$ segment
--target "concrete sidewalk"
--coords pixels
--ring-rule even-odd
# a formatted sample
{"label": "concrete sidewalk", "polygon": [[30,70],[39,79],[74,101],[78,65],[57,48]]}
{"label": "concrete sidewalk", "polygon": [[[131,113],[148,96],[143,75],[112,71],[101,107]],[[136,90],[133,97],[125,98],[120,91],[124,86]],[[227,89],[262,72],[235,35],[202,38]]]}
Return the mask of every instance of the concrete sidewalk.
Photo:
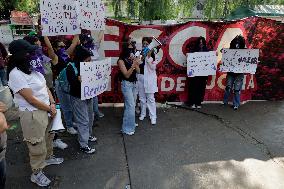
{"label": "concrete sidewalk", "polygon": [[[91,156],[79,153],[76,138],[64,133],[61,138],[68,143],[69,148],[63,151],[56,150],[55,154],[64,157],[65,161],[62,165],[49,167],[44,171],[54,180],[50,188],[71,189],[75,188],[86,189],[102,189],[106,188],[125,189],[126,185],[130,184],[132,189],[215,189],[284,189],[284,102],[251,102],[244,105],[236,112],[230,108],[214,104],[204,105],[201,111],[194,111],[183,108],[172,107],[159,109],[157,126],[150,125],[150,121],[145,119],[138,127],[134,136],[127,136],[123,137],[120,133],[121,121],[123,108],[104,108],[105,117],[98,122],[99,126],[94,129],[99,141],[96,145],[97,153]],[[7,188],[16,189],[28,189],[39,188],[29,182],[30,170],[28,159],[27,149],[23,142],[20,127],[8,132],[9,136],[7,157],[8,167]]]}

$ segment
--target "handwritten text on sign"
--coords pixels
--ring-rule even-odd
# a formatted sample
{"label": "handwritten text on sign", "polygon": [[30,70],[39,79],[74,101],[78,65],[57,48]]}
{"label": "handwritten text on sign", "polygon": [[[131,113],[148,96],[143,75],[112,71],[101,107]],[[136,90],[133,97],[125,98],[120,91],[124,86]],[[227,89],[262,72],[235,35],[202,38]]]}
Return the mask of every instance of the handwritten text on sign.
{"label": "handwritten text on sign", "polygon": [[108,86],[109,79],[111,72],[111,57],[106,59],[90,62],[82,62],[80,65],[80,73],[82,82],[81,85],[81,99],[83,100],[92,98],[99,95],[107,90]]}
{"label": "handwritten text on sign", "polygon": [[77,8],[75,1],[76,0],[62,0],[58,1],[52,0],[41,0],[40,8],[41,10],[41,22],[43,29],[43,35],[49,36],[64,35],[69,35],[80,34],[81,31],[79,25],[80,24],[78,19]]}
{"label": "handwritten text on sign", "polygon": [[187,60],[187,76],[190,77],[201,76],[216,75],[217,59],[216,53],[215,51],[211,51],[209,52],[202,52],[188,53]]}
{"label": "handwritten text on sign", "polygon": [[105,8],[103,2],[100,0],[78,0],[79,8],[79,16],[80,24],[82,29],[91,30],[104,30],[105,28]]}
{"label": "handwritten text on sign", "polygon": [[259,49],[223,49],[222,64],[220,67],[220,71],[223,72],[246,73],[248,73],[255,74],[258,62],[259,54]]}

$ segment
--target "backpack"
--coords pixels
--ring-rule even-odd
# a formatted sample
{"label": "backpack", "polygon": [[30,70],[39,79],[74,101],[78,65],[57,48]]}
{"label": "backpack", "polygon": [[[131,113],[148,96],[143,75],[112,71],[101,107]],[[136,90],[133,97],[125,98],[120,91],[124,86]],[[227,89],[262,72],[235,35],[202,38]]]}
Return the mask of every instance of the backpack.
{"label": "backpack", "polygon": [[71,62],[69,63],[68,63],[66,67],[60,72],[58,77],[59,85],[62,91],[65,93],[69,94],[70,92],[70,85],[67,79],[67,74],[66,72],[69,65],[73,65],[72,66],[75,72],[76,77],[78,74],[78,70],[75,66],[75,63]]}

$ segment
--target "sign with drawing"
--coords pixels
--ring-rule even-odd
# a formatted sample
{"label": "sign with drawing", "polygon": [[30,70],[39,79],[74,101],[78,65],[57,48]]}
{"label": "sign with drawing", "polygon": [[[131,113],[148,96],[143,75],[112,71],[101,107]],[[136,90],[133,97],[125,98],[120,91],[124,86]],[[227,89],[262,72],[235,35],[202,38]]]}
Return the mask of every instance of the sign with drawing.
{"label": "sign with drawing", "polygon": [[111,72],[111,58],[106,58],[108,59],[99,60],[91,62],[82,62],[80,65],[80,74],[82,82],[81,83],[81,99],[83,100],[92,98],[101,94],[107,90],[108,89],[108,85]]}
{"label": "sign with drawing", "polygon": [[79,10],[79,15],[80,25],[82,29],[91,30],[104,30],[105,28],[105,8],[103,2],[100,0],[78,0]]}
{"label": "sign with drawing", "polygon": [[62,0],[58,1],[52,0],[41,0],[40,6],[41,14],[41,23],[43,28],[42,35],[45,36],[67,35],[81,34],[80,24],[78,18],[76,2],[75,0]]}
{"label": "sign with drawing", "polygon": [[220,67],[220,71],[223,72],[246,73],[255,74],[259,60],[258,61],[259,55],[259,49],[223,49],[222,64]]}
{"label": "sign with drawing", "polygon": [[217,59],[216,52],[214,51],[211,51],[207,52],[202,52],[188,53],[187,56],[187,75],[188,77],[203,76],[216,75],[217,67]]}

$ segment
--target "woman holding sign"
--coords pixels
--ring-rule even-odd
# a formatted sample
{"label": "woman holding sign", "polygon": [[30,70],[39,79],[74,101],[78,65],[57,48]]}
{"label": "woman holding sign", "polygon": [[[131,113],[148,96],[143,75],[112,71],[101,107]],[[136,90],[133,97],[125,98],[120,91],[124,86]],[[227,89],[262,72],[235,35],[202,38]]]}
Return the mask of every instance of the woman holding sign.
{"label": "woman holding sign", "polygon": [[59,100],[62,112],[64,116],[64,120],[67,128],[67,132],[73,135],[77,134],[77,132],[74,128],[72,118],[73,120],[73,114],[71,105],[70,96],[63,88],[64,83],[60,82],[59,76],[61,71],[65,68],[70,61],[74,51],[77,45],[80,43],[78,35],[75,35],[69,48],[66,48],[66,46],[64,42],[59,40],[55,41],[53,45],[55,52],[58,57],[58,62],[57,64],[53,66],[54,78],[56,78],[55,82],[55,86],[56,94]]}
{"label": "woman holding sign", "polygon": [[[238,110],[238,109],[240,105],[240,96],[243,83],[244,75],[243,73],[237,73],[229,72],[227,73],[226,82],[226,87],[224,96],[223,105],[227,105],[228,103],[228,102],[232,88],[232,86],[234,90],[233,105],[234,110]],[[245,40],[241,35],[237,35],[231,42],[230,45],[230,49],[245,49]]]}
{"label": "woman holding sign", "polygon": [[70,85],[70,93],[71,105],[73,110],[74,116],[74,120],[78,130],[78,139],[80,146],[80,150],[88,154],[92,154],[95,153],[95,148],[89,147],[88,142],[90,141],[94,142],[97,140],[95,136],[92,136],[92,129],[94,120],[93,107],[93,99],[81,100],[81,87],[80,66],[80,62],[91,62],[91,58],[92,54],[89,50],[81,46],[77,46],[75,51],[74,58],[74,64],[68,64],[66,71],[67,78]]}
{"label": "woman holding sign", "polygon": [[[190,77],[189,79],[188,98],[188,102],[187,102],[190,107],[194,109],[195,108],[199,109],[201,108],[201,104],[204,98],[206,86],[208,78],[208,76],[197,76],[193,77]],[[196,42],[195,46],[192,52],[190,53],[199,52],[208,52],[207,45],[206,47],[206,42],[204,37],[199,37]]]}
{"label": "woman holding sign", "polygon": [[123,48],[120,56],[118,62],[118,64],[120,71],[121,87],[124,98],[124,111],[122,129],[122,133],[129,135],[133,135],[135,132],[135,126],[136,128],[135,119],[135,107],[136,101],[135,103],[136,95],[136,81],[137,83],[136,73],[140,73],[140,69],[139,66],[140,62],[140,58],[136,58],[133,56],[135,53],[135,48],[133,44],[128,42],[128,40],[123,42]]}

